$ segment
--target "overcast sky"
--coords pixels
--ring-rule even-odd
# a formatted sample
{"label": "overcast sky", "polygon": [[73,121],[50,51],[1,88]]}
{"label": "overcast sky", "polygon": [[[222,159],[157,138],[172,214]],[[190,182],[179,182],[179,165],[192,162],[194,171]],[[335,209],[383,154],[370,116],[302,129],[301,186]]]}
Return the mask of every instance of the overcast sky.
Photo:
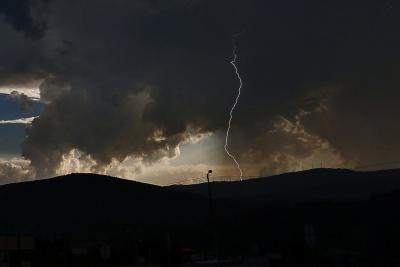
{"label": "overcast sky", "polygon": [[236,39],[238,58],[237,65],[243,80],[242,95],[234,112],[229,147],[240,163],[245,175],[267,175],[319,166],[352,168],[372,164],[396,161],[400,155],[400,128],[399,123],[400,71],[400,5],[395,1],[369,0],[297,0],[277,1],[255,0],[26,0],[1,0],[0,8],[0,183],[47,177],[73,172],[97,172],[154,183],[165,184],[199,178],[211,167],[218,176],[238,176],[238,171],[224,150],[225,133],[230,110],[237,94],[239,84],[232,65],[232,37],[242,32]]}

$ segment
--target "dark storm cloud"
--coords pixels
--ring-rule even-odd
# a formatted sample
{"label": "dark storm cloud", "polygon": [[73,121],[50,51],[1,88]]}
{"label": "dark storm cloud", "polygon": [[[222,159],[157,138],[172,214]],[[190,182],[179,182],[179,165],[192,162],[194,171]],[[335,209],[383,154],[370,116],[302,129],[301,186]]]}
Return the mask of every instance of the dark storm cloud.
{"label": "dark storm cloud", "polygon": [[[51,75],[41,86],[42,95],[50,103],[28,131],[29,137],[24,145],[24,153],[43,174],[51,173],[64,154],[75,147],[87,153],[101,165],[107,164],[113,159],[123,160],[128,154],[142,157],[149,163],[163,156],[174,156],[176,146],[187,137],[185,133],[188,124],[198,131],[210,131],[222,125],[229,101],[219,103],[226,98],[223,91],[226,81],[214,74],[219,72],[231,81],[231,69],[229,65],[231,34],[223,25],[211,27],[215,22],[207,22],[210,18],[207,10],[218,13],[198,1],[187,1],[153,4],[142,1],[129,2],[123,1],[111,5],[106,1],[98,1],[94,11],[85,2],[72,4],[59,2],[52,6],[53,10],[66,12],[50,18],[48,36],[42,41],[54,49],[47,52],[55,63]],[[75,10],[76,21],[63,21]],[[62,40],[51,35],[62,31]],[[228,82],[233,87],[237,84]]]}
{"label": "dark storm cloud", "polygon": [[2,0],[0,3],[0,15],[18,31],[23,32],[27,37],[35,39],[41,38],[45,32],[46,26],[45,22],[41,18],[41,14],[46,4],[51,0]]}
{"label": "dark storm cloud", "polygon": [[[278,31],[274,31],[261,41],[259,35],[252,40],[243,40],[242,49],[254,49],[255,45],[257,53],[246,52],[242,55],[245,61],[242,68],[248,83],[241,109],[237,116],[257,117],[256,121],[241,119],[248,122],[247,131],[253,133],[259,133],[258,123],[264,119],[265,125],[271,121],[272,116],[280,114],[292,120],[303,110],[310,112],[310,116],[302,116],[299,121],[309,134],[314,135],[329,143],[338,154],[358,165],[396,160],[399,155],[400,141],[397,137],[400,132],[400,127],[396,126],[400,109],[397,104],[400,82],[396,73],[399,67],[400,52],[398,48],[400,36],[395,29],[400,25],[398,5],[391,7],[379,1],[311,1],[305,5],[304,16],[295,23],[282,20],[283,26]],[[257,147],[268,154],[263,156],[266,161],[276,149],[272,147],[278,146],[282,152],[289,144],[303,149],[302,142],[296,142],[294,138],[281,143],[283,135],[265,136],[267,145]],[[242,149],[254,147],[254,140],[258,139],[256,134],[250,138],[242,138],[236,143],[241,143]],[[316,148],[308,147],[308,154]],[[288,155],[297,155],[293,151]]]}
{"label": "dark storm cloud", "polygon": [[[187,137],[186,130],[189,126],[200,132],[220,130],[226,127],[227,112],[233,102],[238,85],[229,62],[231,58],[231,36],[244,30],[238,41],[240,59],[238,63],[245,82],[243,94],[234,119],[231,148],[246,161],[249,149],[256,146],[264,152],[258,153],[260,162],[270,160],[270,154],[289,143],[295,148],[287,151],[282,161],[285,166],[288,156],[311,155],[315,146],[298,142],[297,132],[283,131],[268,135],[264,133],[274,128],[274,120],[278,115],[292,120],[302,110],[310,113],[299,121],[309,135],[319,142],[326,142],[349,160],[364,160],[365,149],[373,142],[377,157],[397,157],[399,141],[396,136],[400,130],[395,121],[399,111],[395,103],[398,93],[399,82],[395,74],[399,66],[399,10],[397,6],[388,7],[380,1],[261,1],[209,1],[205,0],[145,1],[58,1],[51,2],[46,13],[47,30],[40,40],[14,48],[1,44],[3,48],[19,59],[18,64],[9,59],[0,71],[0,77],[8,78],[14,74],[45,80],[41,87],[42,97],[48,103],[40,117],[33,122],[23,147],[24,153],[42,176],[52,174],[65,153],[76,148],[89,155],[102,166],[114,159],[122,160],[129,155],[143,157],[150,163],[163,156],[174,156],[176,146]],[[387,147],[392,148],[392,153],[383,153]],[[332,93],[325,88],[334,88]],[[373,130],[378,125],[381,130]]]}

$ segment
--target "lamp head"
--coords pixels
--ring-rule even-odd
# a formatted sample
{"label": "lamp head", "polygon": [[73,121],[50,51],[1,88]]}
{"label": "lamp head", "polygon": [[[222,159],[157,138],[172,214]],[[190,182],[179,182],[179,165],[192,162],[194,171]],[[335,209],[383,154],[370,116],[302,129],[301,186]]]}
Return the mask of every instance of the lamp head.
{"label": "lamp head", "polygon": [[212,172],[212,170],[210,170],[209,169],[208,174],[211,174]]}

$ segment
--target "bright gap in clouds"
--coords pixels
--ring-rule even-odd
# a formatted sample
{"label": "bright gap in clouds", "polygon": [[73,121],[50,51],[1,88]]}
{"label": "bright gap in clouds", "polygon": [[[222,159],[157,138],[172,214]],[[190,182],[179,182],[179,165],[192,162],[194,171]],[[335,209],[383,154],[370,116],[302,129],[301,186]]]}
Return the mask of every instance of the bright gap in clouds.
{"label": "bright gap in clouds", "polygon": [[57,175],[61,175],[76,172],[92,172],[114,176],[132,180],[161,185],[166,185],[180,183],[195,183],[204,182],[203,178],[208,169],[213,169],[216,175],[227,175],[235,173],[235,169],[226,158],[224,152],[221,148],[224,135],[221,131],[214,134],[206,134],[200,137],[196,137],[190,138],[176,149],[176,157],[172,158],[164,158],[152,164],[148,164],[141,159],[130,157],[126,158],[123,162],[114,161],[105,168],[96,169],[96,162],[89,156],[77,150],[73,150],[64,156],[62,161],[56,173]]}
{"label": "bright gap in clouds", "polygon": [[25,95],[31,99],[36,101],[40,100],[40,91],[38,87],[28,88],[30,87],[0,87],[0,94],[3,94],[10,95],[14,92],[16,92],[20,94],[24,94]]}

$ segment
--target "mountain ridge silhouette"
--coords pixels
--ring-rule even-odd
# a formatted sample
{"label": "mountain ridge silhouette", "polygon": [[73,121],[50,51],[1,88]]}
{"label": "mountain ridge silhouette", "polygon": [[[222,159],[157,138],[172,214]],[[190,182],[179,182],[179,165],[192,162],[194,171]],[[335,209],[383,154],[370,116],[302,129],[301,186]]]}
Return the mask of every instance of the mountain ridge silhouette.
{"label": "mountain ridge silhouette", "polygon": [[[171,229],[193,235],[201,235],[209,220],[209,209],[206,184],[164,187],[106,176],[93,174],[72,174],[64,176],[41,180],[11,184],[0,186],[0,234],[23,234],[67,236],[73,234],[78,235],[104,235],[112,232],[117,235],[122,235],[127,231],[137,231],[143,229],[149,233]],[[236,220],[239,224],[248,225],[258,216],[265,216],[265,221],[271,209],[285,216],[283,211],[295,207],[304,207],[310,203],[362,202],[381,195],[394,194],[390,199],[397,199],[396,190],[400,192],[400,170],[391,170],[368,172],[361,172],[346,170],[318,169],[308,171],[285,174],[240,182],[212,182],[212,189],[216,216],[222,226]],[[288,206],[280,211],[280,206]]]}

